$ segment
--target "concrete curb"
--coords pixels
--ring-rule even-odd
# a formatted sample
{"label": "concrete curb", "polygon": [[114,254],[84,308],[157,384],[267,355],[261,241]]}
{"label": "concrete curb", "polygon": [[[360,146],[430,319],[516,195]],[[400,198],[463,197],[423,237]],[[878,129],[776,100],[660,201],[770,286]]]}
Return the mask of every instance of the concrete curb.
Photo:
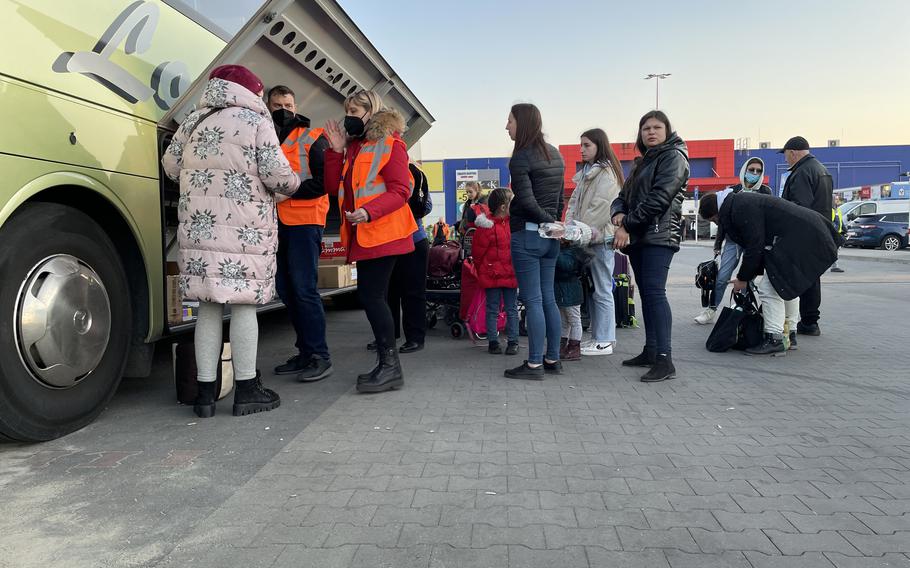
{"label": "concrete curb", "polygon": [[[898,264],[905,264],[910,265],[910,252],[904,251],[897,251],[886,256],[869,256],[858,254],[851,254],[851,249],[847,249],[841,248],[839,254],[839,260],[864,261],[889,263]],[[687,241],[680,247],[689,248],[701,248],[708,249],[713,246],[713,241],[700,241],[697,243],[693,241]]]}

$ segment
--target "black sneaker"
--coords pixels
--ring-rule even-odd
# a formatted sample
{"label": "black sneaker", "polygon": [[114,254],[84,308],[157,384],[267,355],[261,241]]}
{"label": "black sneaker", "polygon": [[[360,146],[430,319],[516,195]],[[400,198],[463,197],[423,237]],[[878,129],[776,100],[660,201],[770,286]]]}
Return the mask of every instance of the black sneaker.
{"label": "black sneaker", "polygon": [[279,365],[274,368],[274,374],[279,375],[297,374],[302,372],[307,366],[309,362],[309,357],[301,354],[290,357],[285,364]]}
{"label": "black sneaker", "polygon": [[488,344],[488,353],[491,354],[498,355],[503,353],[503,350],[498,342],[492,342]]}
{"label": "black sneaker", "polygon": [[543,365],[533,368],[529,366],[527,361],[524,361],[524,363],[518,367],[512,369],[508,369],[503,373],[506,378],[543,381],[545,372]]}
{"label": "black sneaker", "polygon": [[763,343],[757,346],[746,349],[746,354],[751,355],[768,355],[781,356],[786,355],[787,348],[784,343],[782,334],[777,334],[765,333]]}
{"label": "black sneaker", "polygon": [[519,350],[519,346],[517,342],[508,342],[505,352],[506,355],[516,355]]}
{"label": "black sneaker", "polygon": [[797,331],[789,331],[789,346],[788,350],[794,351],[798,350],[797,337]]}
{"label": "black sneaker", "polygon": [[543,366],[545,374],[558,375],[562,375],[563,369],[561,361],[549,362],[545,360]]}
{"label": "black sneaker", "polygon": [[323,379],[332,374],[333,367],[330,361],[318,356],[312,356],[309,360],[306,366],[301,373],[297,375],[298,382],[315,382]]}
{"label": "black sneaker", "polygon": [[816,336],[820,336],[821,333],[818,324],[810,324],[804,325],[801,321],[797,325],[797,333],[801,335]]}

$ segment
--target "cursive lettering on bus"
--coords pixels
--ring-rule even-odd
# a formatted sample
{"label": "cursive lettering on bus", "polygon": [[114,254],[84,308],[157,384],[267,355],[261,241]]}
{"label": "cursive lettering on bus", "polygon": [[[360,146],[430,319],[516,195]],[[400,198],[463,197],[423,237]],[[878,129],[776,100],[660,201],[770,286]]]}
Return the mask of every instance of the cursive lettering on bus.
{"label": "cursive lettering on bus", "polygon": [[109,59],[122,43],[124,52],[128,55],[145,53],[150,47],[160,14],[158,6],[144,0],[137,0],[122,11],[106,30],[91,51],[64,52],[59,55],[52,67],[54,71],[61,73],[79,73],[98,82],[125,100],[133,104],[153,98],[161,109],[168,110],[189,85],[189,72],[186,65],[179,61],[169,61],[159,64],[150,77],[150,84],[146,85],[128,71]]}

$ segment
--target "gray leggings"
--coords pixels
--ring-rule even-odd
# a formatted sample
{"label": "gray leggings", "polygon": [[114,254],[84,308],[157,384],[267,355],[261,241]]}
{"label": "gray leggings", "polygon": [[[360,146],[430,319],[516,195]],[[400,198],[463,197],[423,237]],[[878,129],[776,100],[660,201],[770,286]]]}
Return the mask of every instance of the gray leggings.
{"label": "gray leggings", "polygon": [[[223,345],[222,337],[224,304],[200,302],[198,317],[195,330],[195,352],[197,367],[197,380],[201,382],[215,382]],[[235,381],[255,378],[258,341],[258,327],[256,305],[231,304],[230,340]]]}

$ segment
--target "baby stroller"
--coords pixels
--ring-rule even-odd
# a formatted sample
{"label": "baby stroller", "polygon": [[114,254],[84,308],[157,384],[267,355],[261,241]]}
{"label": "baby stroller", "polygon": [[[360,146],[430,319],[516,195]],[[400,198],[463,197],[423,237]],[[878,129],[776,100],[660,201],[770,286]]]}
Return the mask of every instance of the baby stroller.
{"label": "baby stroller", "polygon": [[[430,247],[428,265],[426,289],[426,322],[428,330],[434,328],[440,318],[448,326],[453,337],[458,338],[465,334],[466,330],[459,313],[462,282],[462,270],[466,256],[465,245],[467,235],[463,235],[459,241],[452,240]],[[468,249],[471,241],[467,241]]]}
{"label": "baby stroller", "polygon": [[[471,253],[474,228],[469,228],[459,241],[451,241],[430,248],[427,281],[427,329],[434,328],[440,317],[449,328],[452,338],[459,339],[468,334],[474,341],[486,339],[485,318],[485,301],[483,292],[479,284]],[[503,329],[505,324],[505,313],[501,311],[498,323],[499,329]]]}

